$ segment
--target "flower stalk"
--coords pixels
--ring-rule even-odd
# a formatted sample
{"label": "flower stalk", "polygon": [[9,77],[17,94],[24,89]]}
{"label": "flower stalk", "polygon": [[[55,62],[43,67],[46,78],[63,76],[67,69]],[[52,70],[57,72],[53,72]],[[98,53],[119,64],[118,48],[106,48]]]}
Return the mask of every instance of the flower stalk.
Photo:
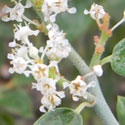
{"label": "flower stalk", "polygon": [[111,55],[109,56],[108,56],[104,58],[100,61],[100,65],[103,65],[112,61],[111,60],[112,55]]}
{"label": "flower stalk", "polygon": [[101,32],[101,34],[100,38],[97,36],[94,37],[96,48],[95,46],[95,51],[91,60],[90,65],[91,69],[94,65],[98,65],[102,56],[103,53],[105,49],[106,40],[107,41],[110,36],[111,38],[112,32],[110,28],[109,30],[109,27],[110,17],[108,13],[105,13],[103,17],[102,18],[102,24],[100,20],[96,20],[96,22]]}
{"label": "flower stalk", "polygon": [[95,101],[90,102],[92,103],[85,102],[81,103],[74,111],[78,114],[86,107],[93,107],[95,105]]}
{"label": "flower stalk", "polygon": [[[107,34],[106,32],[102,31],[101,37],[100,37],[100,39],[97,45],[96,45],[95,51],[93,55],[92,59],[90,64],[90,67],[93,67],[95,65],[99,64],[100,60],[104,51],[104,50],[101,50],[104,49],[105,44],[109,36]],[[101,48],[103,48],[101,49]]]}
{"label": "flower stalk", "polygon": [[29,23],[34,25],[38,27],[41,26],[37,23],[36,23],[28,18],[26,16],[22,15],[22,18],[25,20]]}

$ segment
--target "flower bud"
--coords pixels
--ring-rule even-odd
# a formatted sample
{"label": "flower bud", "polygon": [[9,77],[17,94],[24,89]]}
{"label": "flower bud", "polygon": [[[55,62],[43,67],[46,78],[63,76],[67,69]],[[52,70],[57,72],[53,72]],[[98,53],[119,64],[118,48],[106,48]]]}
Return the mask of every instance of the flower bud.
{"label": "flower bud", "polygon": [[100,77],[103,75],[103,70],[101,65],[95,65],[93,68],[95,74]]}
{"label": "flower bud", "polygon": [[31,57],[35,59],[39,58],[38,57],[38,52],[39,52],[37,48],[35,47],[30,47],[29,52],[30,57]]}

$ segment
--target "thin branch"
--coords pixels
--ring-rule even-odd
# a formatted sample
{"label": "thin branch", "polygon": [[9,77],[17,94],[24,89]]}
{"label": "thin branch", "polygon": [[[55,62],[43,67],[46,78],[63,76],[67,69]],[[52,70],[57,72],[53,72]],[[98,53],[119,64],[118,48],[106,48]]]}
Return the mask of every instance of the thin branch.
{"label": "thin branch", "polygon": [[22,18],[31,24],[35,25],[39,27],[40,25],[39,24],[34,22],[25,16],[23,14]]}
{"label": "thin branch", "polygon": [[92,103],[85,102],[81,103],[74,111],[77,113],[79,113],[86,107],[93,107],[94,106],[96,102],[94,101],[90,102]]}
{"label": "thin branch", "polygon": [[111,28],[111,31],[113,31],[118,27],[124,22],[125,22],[125,17],[123,17],[120,21]]}

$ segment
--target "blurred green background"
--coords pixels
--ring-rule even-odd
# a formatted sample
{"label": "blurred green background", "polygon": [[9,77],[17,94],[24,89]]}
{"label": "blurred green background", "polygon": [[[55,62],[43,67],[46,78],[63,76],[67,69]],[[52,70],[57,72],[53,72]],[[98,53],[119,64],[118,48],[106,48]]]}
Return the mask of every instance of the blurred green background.
{"label": "blurred green background", "polygon": [[[34,81],[32,77],[27,78],[23,75],[16,74],[12,75],[8,73],[8,68],[10,67],[9,62],[7,58],[7,53],[10,52],[10,48],[8,47],[8,43],[13,40],[13,26],[14,22],[5,23],[0,20],[0,125],[30,125],[36,120],[43,114],[39,112],[39,108],[40,104],[41,94],[35,90],[32,90],[32,82]],[[104,5],[105,11],[109,13],[111,17],[110,24],[110,28],[121,19],[123,15],[123,11],[125,6],[125,1],[123,0],[69,0],[69,7],[75,6],[77,9],[77,13],[73,15],[66,13],[60,14],[57,18],[57,22],[63,30],[67,33],[67,37],[72,45],[82,57],[83,57],[87,64],[89,64],[91,58],[94,50],[93,37],[95,35],[99,35],[100,33],[94,20],[91,19],[89,15],[87,16],[83,15],[83,11],[86,7],[88,10],[93,2],[99,4]],[[121,77],[112,71],[110,64],[107,64],[103,67],[104,71],[104,75],[100,79],[100,84],[105,97],[114,114],[116,115],[116,107],[117,95],[125,96],[125,78]],[[113,32],[113,36],[108,40],[106,47],[106,51],[103,56],[104,57],[110,55],[115,44],[125,36],[125,24],[123,24]],[[64,59],[59,65],[61,73],[68,79],[70,80],[74,79],[78,72],[69,60]],[[103,125],[93,109],[85,109],[82,113],[84,121],[84,125]],[[47,38],[43,33],[40,33],[38,37],[30,37],[32,41],[36,46],[40,46],[44,45]],[[75,108],[79,104],[77,103],[71,102],[71,98],[67,93],[67,98],[64,99],[62,105],[63,106]],[[33,9],[28,9],[30,10],[26,10],[25,15],[31,19],[40,19],[36,14]],[[11,6],[14,6],[10,2],[10,0],[0,0],[0,19],[4,15],[1,10],[4,4]],[[25,0],[22,1],[25,3]]]}

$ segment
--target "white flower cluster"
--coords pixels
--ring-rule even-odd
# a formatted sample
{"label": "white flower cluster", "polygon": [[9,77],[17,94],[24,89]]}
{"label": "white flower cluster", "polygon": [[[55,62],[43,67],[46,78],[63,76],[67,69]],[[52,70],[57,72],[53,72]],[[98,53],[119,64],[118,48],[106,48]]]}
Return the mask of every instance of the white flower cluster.
{"label": "white flower cluster", "polygon": [[40,91],[43,96],[41,100],[42,105],[43,104],[40,108],[41,113],[42,112],[46,112],[45,108],[47,108],[49,111],[52,110],[57,106],[61,104],[61,99],[65,97],[65,95],[63,91],[56,91],[56,84],[58,80],[58,79],[55,80],[51,78],[43,77],[42,78],[40,81],[41,82],[35,83],[33,83],[33,88],[35,88],[39,91]]}
{"label": "white flower cluster", "polygon": [[[69,42],[65,37],[65,33],[64,32],[59,30],[59,26],[58,25],[54,23],[56,18],[57,14],[62,12],[67,11],[70,13],[75,13],[77,9],[73,8],[68,8],[68,0],[44,0],[42,7],[42,11],[45,17],[45,21],[49,20],[51,22],[46,27],[48,31],[48,39],[45,47],[36,48],[30,41],[28,37],[32,35],[36,36],[38,35],[40,31],[38,30],[32,30],[29,25],[25,21],[25,25],[19,24],[20,25],[15,25],[14,34],[14,39],[13,41],[9,43],[9,47],[13,48],[12,49],[12,52],[8,54],[8,59],[11,59],[10,63],[12,66],[9,70],[10,74],[15,72],[19,74],[23,74],[27,77],[29,77],[29,75],[32,75],[36,81],[36,82],[32,84],[32,88],[34,88],[38,91],[40,91],[43,96],[42,96],[41,100],[42,106],[40,106],[40,112],[44,112],[52,110],[57,106],[61,104],[61,100],[65,97],[65,95],[64,91],[57,91],[57,84],[60,79],[60,74],[58,66],[58,64],[61,60],[62,59],[68,57],[69,53],[70,53],[71,49]],[[86,99],[87,97],[87,92],[88,88],[93,87],[95,86],[95,82],[91,81],[88,85],[82,78],[82,76],[77,76],[75,80],[71,81],[71,84],[70,84],[66,82],[63,83],[64,88],[69,87],[70,91],[70,95],[71,94],[74,101],[78,101],[80,99],[77,97],[82,97]],[[14,0],[16,4],[14,8],[10,8],[6,6],[2,9],[5,13],[9,13],[9,16],[6,16],[2,18],[3,21],[16,20],[17,22],[21,22],[23,21],[24,9],[27,8],[31,7],[31,3],[27,0],[25,7],[21,4],[21,0],[19,0],[19,3]],[[44,64],[44,57],[47,56],[49,61],[49,64]]]}
{"label": "white flower cluster", "polygon": [[66,58],[69,54],[71,50],[71,48],[69,42],[65,37],[65,33],[62,32],[64,31],[59,31],[59,28],[57,24],[49,24],[47,27],[49,31],[48,34],[49,40],[47,40],[47,45],[49,49],[46,53],[49,59],[53,60],[54,59],[59,60],[59,62],[62,58]]}
{"label": "white flower cluster", "polygon": [[[23,74],[28,77],[31,74],[37,82],[35,83],[33,83],[33,88],[35,88],[39,91],[40,91],[43,96],[41,100],[42,106],[40,107],[40,111],[43,112],[47,111],[46,110],[45,108],[49,109],[47,110],[51,110],[53,109],[60,104],[61,104],[61,98],[64,98],[65,96],[64,92],[63,91],[59,91],[59,93],[56,89],[56,83],[57,83],[59,79],[58,75],[57,74],[55,78],[51,78],[49,75],[51,68],[54,68],[55,73],[58,74],[59,72],[58,65],[58,61],[51,60],[49,64],[50,65],[47,65],[43,63],[44,57],[48,49],[42,47],[39,49],[33,46],[33,44],[29,41],[28,36],[32,35],[37,36],[39,32],[38,30],[32,31],[34,30],[31,30],[28,24],[25,24],[25,26],[21,26],[21,24],[19,25],[17,25],[14,31],[14,41],[9,43],[9,46],[12,47],[12,53],[10,53],[9,52],[8,57],[11,61],[12,68],[9,69],[9,72],[12,73],[17,72],[15,73]],[[22,43],[18,44],[18,42],[19,41]]]}
{"label": "white flower cluster", "polygon": [[[30,76],[28,75],[29,71],[25,70],[31,65],[28,65],[36,62],[33,62],[33,59],[36,59],[40,57],[38,55],[39,51],[35,46],[34,48],[33,44],[29,41],[28,36],[33,35],[37,36],[39,32],[38,30],[33,31],[33,29],[32,31],[27,23],[25,26],[21,26],[21,24],[19,25],[17,25],[14,31],[14,38],[13,42],[11,42],[9,43],[9,47],[12,47],[12,53],[7,55],[9,56],[8,57],[11,61],[12,59],[11,64],[14,66],[8,70],[12,73],[16,72],[17,73],[22,74],[23,72],[26,76]],[[21,44],[18,44],[17,41],[21,41]]]}

